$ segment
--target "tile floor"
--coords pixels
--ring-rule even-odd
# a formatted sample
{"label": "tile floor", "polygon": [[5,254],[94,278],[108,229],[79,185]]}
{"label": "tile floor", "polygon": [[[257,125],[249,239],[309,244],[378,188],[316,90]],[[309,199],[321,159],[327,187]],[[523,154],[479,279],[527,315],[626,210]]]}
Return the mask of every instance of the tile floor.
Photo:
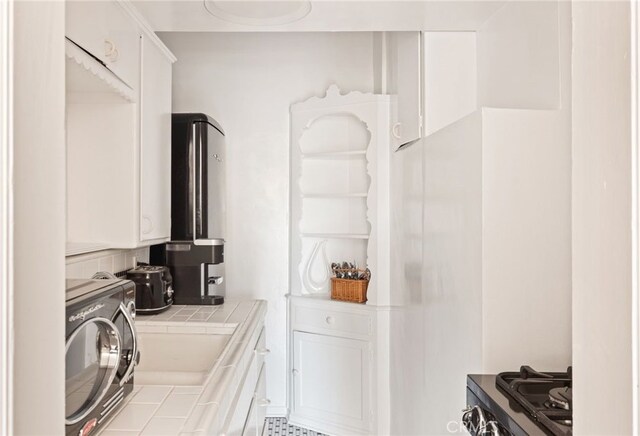
{"label": "tile floor", "polygon": [[324,436],[323,434],[310,430],[288,424],[286,418],[270,417],[266,419],[263,436]]}

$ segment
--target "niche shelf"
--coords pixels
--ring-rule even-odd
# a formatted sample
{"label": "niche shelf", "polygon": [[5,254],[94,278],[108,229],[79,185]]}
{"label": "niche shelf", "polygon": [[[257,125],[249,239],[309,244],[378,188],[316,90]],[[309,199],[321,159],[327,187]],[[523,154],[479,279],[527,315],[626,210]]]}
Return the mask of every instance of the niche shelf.
{"label": "niche shelf", "polygon": [[388,234],[389,216],[388,189],[390,142],[389,133],[390,96],[354,92],[342,94],[336,85],[328,87],[325,97],[314,97],[291,106],[291,155],[290,294],[301,296],[327,296],[330,291],[329,263],[337,261],[351,261],[363,268],[368,266],[372,271],[373,277],[368,290],[369,305],[388,302],[388,285],[384,286],[384,296],[377,292],[378,285],[388,279],[389,239],[378,235]]}

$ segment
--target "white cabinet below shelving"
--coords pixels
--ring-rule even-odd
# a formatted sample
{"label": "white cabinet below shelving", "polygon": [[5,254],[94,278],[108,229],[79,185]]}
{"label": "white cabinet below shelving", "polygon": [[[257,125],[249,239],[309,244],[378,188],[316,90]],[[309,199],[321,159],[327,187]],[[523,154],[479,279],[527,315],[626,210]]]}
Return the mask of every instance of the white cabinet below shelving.
{"label": "white cabinet below shelving", "polygon": [[369,394],[369,344],[365,341],[293,331],[293,378],[294,392],[292,415],[302,415],[306,419],[350,429],[355,433],[367,433],[370,419]]}

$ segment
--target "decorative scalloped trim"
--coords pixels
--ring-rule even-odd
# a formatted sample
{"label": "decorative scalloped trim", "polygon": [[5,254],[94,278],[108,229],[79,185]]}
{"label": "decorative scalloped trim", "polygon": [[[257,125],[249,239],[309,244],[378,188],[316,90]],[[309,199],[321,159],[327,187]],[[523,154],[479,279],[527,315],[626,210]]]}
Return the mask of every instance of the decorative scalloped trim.
{"label": "decorative scalloped trim", "polygon": [[88,54],[74,43],[67,39],[65,42],[65,51],[66,57],[72,60],[78,65],[85,69],[88,73],[92,74],[103,82],[111,89],[121,97],[130,102],[135,102],[136,100],[134,91],[112,72]]}
{"label": "decorative scalloped trim", "polygon": [[315,109],[340,105],[345,105],[376,101],[377,102],[389,100],[391,96],[371,93],[365,93],[358,91],[354,91],[343,94],[336,84],[332,84],[326,89],[324,96],[313,96],[305,100],[291,104],[291,111],[304,110],[309,106]]}

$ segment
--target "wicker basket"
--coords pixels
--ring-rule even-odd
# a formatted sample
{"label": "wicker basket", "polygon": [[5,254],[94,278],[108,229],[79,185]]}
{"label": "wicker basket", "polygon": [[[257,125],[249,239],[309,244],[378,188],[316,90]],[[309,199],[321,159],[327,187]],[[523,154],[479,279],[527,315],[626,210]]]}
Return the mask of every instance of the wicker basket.
{"label": "wicker basket", "polygon": [[367,299],[367,291],[369,280],[340,279],[335,277],[331,279],[331,299],[359,303],[366,303]]}

